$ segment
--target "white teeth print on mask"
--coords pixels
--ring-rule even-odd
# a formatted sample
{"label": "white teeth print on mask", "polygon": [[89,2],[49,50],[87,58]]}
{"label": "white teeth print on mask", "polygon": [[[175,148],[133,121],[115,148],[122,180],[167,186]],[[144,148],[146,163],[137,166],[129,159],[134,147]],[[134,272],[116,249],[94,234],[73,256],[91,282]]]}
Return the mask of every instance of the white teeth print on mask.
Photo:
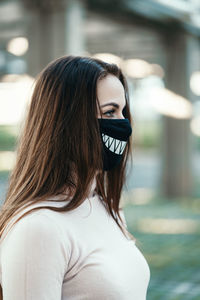
{"label": "white teeth print on mask", "polygon": [[122,154],[124,150],[127,143],[126,141],[121,141],[119,140],[102,133],[102,138],[105,145],[110,151],[120,155]]}
{"label": "white teeth print on mask", "polygon": [[106,171],[112,170],[114,168],[118,165],[119,165],[123,158],[123,154],[130,136],[131,136],[132,132],[132,130],[130,122],[127,118],[123,119],[110,119],[98,118],[99,127],[101,135],[102,148],[103,170]]}

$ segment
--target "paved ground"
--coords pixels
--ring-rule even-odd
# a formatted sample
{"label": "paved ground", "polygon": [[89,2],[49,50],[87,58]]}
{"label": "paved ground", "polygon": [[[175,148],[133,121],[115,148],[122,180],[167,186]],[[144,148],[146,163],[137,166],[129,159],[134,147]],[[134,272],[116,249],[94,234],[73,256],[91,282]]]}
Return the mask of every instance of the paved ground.
{"label": "paved ground", "polygon": [[[127,181],[128,185],[128,189],[131,189],[139,187],[143,187],[150,188],[154,189],[159,187],[160,182],[161,166],[161,159],[159,153],[154,150],[142,151],[141,149],[138,153],[135,149],[133,157],[133,166]],[[200,152],[196,152],[193,156],[192,159],[192,163],[194,172],[194,176],[196,180],[200,182]]]}

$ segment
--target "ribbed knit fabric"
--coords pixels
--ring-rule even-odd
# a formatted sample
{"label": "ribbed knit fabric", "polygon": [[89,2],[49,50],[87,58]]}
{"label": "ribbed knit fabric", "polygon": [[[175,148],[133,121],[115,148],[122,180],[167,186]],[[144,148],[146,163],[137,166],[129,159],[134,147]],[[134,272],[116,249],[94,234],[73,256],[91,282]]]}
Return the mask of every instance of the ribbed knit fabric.
{"label": "ribbed knit fabric", "polygon": [[[3,300],[127,300],[145,300],[150,278],[150,270],[146,260],[134,241],[125,237],[113,219],[107,212],[99,196],[94,193],[93,186],[89,197],[77,208],[72,211],[62,213],[44,209],[30,213],[15,224],[4,240],[0,243],[0,280],[3,290]],[[32,207],[44,205],[63,206],[64,202],[55,202],[59,197],[55,195],[52,202],[45,201],[31,206]],[[122,209],[121,214],[126,227],[124,214]]]}

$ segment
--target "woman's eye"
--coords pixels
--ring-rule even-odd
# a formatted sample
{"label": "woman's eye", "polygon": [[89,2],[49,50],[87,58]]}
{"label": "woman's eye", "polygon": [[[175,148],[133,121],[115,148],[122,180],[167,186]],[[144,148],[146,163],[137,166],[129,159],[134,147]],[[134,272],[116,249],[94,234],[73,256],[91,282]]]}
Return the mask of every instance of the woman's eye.
{"label": "woman's eye", "polygon": [[112,116],[115,111],[116,110],[110,110],[106,112],[103,114],[107,116]]}

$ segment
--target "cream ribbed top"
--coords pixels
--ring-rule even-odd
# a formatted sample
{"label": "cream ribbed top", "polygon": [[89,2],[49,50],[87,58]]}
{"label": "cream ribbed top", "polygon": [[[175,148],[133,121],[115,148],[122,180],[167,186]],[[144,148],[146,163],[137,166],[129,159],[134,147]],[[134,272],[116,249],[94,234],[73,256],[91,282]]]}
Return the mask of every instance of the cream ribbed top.
{"label": "cream ribbed top", "polygon": [[[0,281],[3,288],[3,294],[4,300],[127,300],[145,300],[150,277],[150,270],[146,260],[133,241],[125,237],[113,219],[107,212],[100,197],[91,190],[90,196],[77,208],[72,211],[61,213],[45,209],[33,212],[17,222],[0,245]],[[32,207],[43,205],[62,206],[63,202],[55,202],[58,196],[53,198],[53,202],[45,201]],[[120,212],[125,223],[123,211]]]}

